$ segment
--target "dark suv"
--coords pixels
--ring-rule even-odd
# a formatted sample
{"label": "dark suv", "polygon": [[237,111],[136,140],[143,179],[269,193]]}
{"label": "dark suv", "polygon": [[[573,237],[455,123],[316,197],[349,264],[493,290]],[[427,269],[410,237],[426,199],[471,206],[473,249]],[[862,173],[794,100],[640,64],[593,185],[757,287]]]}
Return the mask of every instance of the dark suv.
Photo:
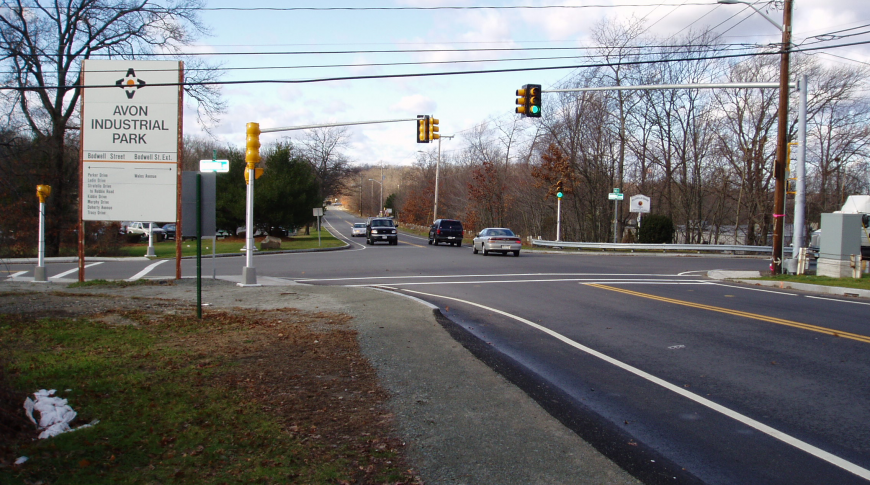
{"label": "dark suv", "polygon": [[366,243],[372,246],[375,242],[382,241],[388,242],[391,245],[397,245],[397,230],[392,219],[390,218],[372,218],[367,221],[366,228]]}
{"label": "dark suv", "polygon": [[448,219],[437,219],[430,228],[428,239],[429,244],[437,245],[441,242],[445,242],[457,246],[461,246],[464,233],[463,227],[460,221]]}

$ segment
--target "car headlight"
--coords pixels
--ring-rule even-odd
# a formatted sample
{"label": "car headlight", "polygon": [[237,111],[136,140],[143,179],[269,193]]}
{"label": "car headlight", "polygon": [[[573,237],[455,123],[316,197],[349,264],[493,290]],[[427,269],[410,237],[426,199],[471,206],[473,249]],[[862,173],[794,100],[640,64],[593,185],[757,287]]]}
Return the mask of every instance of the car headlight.
{"label": "car headlight", "polygon": [[378,234],[378,231],[376,230],[372,230],[372,234]]}
{"label": "car headlight", "polygon": [[396,234],[397,231],[396,230],[392,230],[391,232],[392,234]]}

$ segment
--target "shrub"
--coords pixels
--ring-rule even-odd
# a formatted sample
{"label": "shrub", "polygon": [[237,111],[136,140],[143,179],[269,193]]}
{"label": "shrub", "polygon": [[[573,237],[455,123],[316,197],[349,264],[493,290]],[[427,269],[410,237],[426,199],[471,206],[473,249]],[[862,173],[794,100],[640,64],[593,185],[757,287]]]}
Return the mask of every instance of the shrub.
{"label": "shrub", "polygon": [[673,222],[669,217],[662,215],[647,215],[642,218],[641,226],[638,231],[638,243],[654,244],[671,243],[675,232]]}

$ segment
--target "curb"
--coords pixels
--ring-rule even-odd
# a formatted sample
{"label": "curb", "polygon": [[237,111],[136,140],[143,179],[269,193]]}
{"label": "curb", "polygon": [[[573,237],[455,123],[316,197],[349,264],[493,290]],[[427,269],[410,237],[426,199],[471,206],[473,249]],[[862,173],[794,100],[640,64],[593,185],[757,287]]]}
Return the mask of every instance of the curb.
{"label": "curb", "polygon": [[739,279],[726,278],[727,281],[737,282],[746,284],[784,289],[790,289],[839,296],[849,297],[870,298],[870,290],[810,284],[784,281],[763,281],[747,279]]}

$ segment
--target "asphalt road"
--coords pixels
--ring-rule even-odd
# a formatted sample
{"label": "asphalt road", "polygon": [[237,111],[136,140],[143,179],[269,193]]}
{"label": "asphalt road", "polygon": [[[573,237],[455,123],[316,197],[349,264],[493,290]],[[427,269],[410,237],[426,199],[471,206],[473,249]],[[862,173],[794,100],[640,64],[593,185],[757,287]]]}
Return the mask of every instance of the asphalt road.
{"label": "asphalt road", "polygon": [[[470,247],[430,246],[425,239],[401,233],[398,246],[366,246],[362,238],[350,238],[350,225],[359,219],[341,211],[328,211],[324,224],[351,243],[350,250],[255,256],[258,276],[291,280],[304,284],[380,286],[437,304],[449,321],[451,333],[477,356],[535,398],[539,404],[621,466],[648,483],[867,483],[870,471],[870,389],[864,379],[870,369],[868,302],[712,281],[705,276],[709,270],[765,270],[767,260],[708,256],[691,257],[524,253],[519,257],[473,255]],[[174,262],[108,261],[86,269],[86,278],[174,277]],[[243,258],[217,258],[214,263],[217,275],[241,275]],[[74,264],[51,264],[49,277],[73,270],[66,278],[74,278]],[[194,274],[193,260],[183,261],[184,275]],[[203,274],[211,276],[211,260],[205,260]]]}

